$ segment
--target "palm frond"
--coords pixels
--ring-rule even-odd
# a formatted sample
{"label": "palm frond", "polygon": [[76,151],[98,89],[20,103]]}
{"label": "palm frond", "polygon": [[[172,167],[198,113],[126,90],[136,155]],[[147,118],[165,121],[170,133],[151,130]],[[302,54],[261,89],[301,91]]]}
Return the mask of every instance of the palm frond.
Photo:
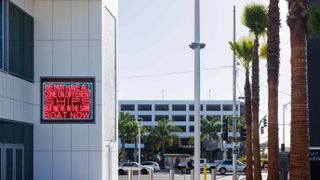
{"label": "palm frond", "polygon": [[261,58],[266,60],[267,58],[267,50],[268,46],[267,43],[263,43],[260,48],[260,56]]}
{"label": "palm frond", "polygon": [[247,5],[244,10],[242,17],[242,24],[249,28],[250,32],[252,32],[256,37],[256,38],[266,33],[267,27],[267,21],[268,17],[267,15],[268,11],[266,6],[262,4],[261,4],[254,3]]}

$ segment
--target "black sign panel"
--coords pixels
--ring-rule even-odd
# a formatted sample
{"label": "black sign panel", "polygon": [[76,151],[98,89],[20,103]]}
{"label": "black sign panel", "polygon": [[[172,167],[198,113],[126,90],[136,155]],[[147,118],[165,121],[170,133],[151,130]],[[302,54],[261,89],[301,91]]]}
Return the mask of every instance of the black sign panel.
{"label": "black sign panel", "polygon": [[320,150],[310,150],[310,163],[311,179],[314,180],[319,180],[320,178]]}

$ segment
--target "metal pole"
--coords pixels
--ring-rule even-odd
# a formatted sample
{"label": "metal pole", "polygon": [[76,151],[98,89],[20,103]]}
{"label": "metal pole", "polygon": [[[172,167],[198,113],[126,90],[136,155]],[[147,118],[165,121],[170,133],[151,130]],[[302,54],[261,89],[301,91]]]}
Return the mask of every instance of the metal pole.
{"label": "metal pole", "polygon": [[139,153],[138,158],[138,162],[139,166],[138,171],[139,169],[138,176],[139,180],[141,180],[141,174],[140,170],[141,162],[141,132],[140,125],[138,119],[142,120],[140,121],[144,120],[142,118],[138,118],[137,120],[138,130],[138,155]]}
{"label": "metal pole", "polygon": [[133,176],[132,169],[129,169],[128,174],[128,180],[133,180]]}
{"label": "metal pole", "polygon": [[[235,151],[236,151],[236,128],[237,122],[235,117],[236,115],[236,62],[235,53],[233,53],[233,180],[236,180],[237,178],[236,173],[237,175],[237,164],[236,166],[237,155]],[[233,40],[235,43],[236,35],[236,23],[235,16],[236,8],[237,7],[233,6]]]}
{"label": "metal pole", "polygon": [[285,113],[287,106],[291,103],[289,102],[283,105],[283,145],[282,145],[284,148],[285,150]]}
{"label": "metal pole", "polygon": [[174,170],[170,169],[169,180],[174,180]]}
{"label": "metal pole", "polygon": [[152,169],[149,171],[149,180],[153,180],[153,176],[154,172]]}
{"label": "metal pole", "polygon": [[195,180],[194,171],[194,169],[191,169],[190,176],[190,180]]}
{"label": "metal pole", "polygon": [[211,171],[211,180],[216,180],[216,168],[212,168],[214,169]]}

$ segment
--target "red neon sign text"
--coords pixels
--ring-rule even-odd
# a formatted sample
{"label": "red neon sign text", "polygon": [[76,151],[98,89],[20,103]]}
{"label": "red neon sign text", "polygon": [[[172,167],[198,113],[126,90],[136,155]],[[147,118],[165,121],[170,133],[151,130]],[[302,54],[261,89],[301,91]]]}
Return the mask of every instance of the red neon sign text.
{"label": "red neon sign text", "polygon": [[81,82],[77,83],[73,82],[44,82],[43,85],[43,120],[73,120],[71,119],[79,120],[91,120],[93,117],[93,111],[92,107],[93,101],[92,102],[93,96],[93,83]]}

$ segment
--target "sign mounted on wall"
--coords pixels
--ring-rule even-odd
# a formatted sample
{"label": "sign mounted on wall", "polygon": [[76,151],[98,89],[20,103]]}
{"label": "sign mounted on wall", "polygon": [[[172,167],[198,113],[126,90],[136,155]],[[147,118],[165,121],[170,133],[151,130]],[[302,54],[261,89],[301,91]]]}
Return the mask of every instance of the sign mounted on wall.
{"label": "sign mounted on wall", "polygon": [[41,78],[41,123],[94,123],[94,96],[95,95],[94,78],[78,78],[80,77],[74,78],[47,77],[45,78]]}

